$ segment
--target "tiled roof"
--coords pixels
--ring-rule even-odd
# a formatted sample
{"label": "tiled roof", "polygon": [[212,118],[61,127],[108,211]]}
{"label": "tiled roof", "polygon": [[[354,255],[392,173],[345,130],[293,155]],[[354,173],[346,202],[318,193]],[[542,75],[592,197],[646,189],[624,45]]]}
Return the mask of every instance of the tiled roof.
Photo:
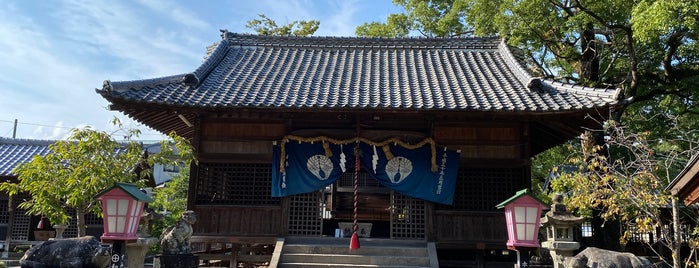
{"label": "tiled roof", "polygon": [[12,173],[13,169],[22,163],[30,162],[34,156],[39,155],[44,156],[49,153],[48,145],[55,141],[41,140],[34,140],[18,139],[4,138],[0,137],[0,176],[15,176],[16,174]]}
{"label": "tiled roof", "polygon": [[569,111],[612,105],[617,103],[618,89],[589,88],[565,84],[536,78],[527,73],[509,47],[496,38],[405,38],[289,37],[246,35],[224,32],[223,39],[194,72],[155,79],[115,82],[106,81],[98,92],[111,102],[147,103],[181,107],[222,109],[239,108],[298,108],[419,110],[525,112],[546,112]]}

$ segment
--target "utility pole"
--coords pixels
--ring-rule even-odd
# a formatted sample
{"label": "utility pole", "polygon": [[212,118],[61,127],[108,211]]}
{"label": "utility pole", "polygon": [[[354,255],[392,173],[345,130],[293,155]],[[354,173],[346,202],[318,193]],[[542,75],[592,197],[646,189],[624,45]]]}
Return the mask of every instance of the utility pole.
{"label": "utility pole", "polygon": [[12,138],[15,139],[16,137],[16,133],[18,120],[16,118],[14,121],[13,133]]}

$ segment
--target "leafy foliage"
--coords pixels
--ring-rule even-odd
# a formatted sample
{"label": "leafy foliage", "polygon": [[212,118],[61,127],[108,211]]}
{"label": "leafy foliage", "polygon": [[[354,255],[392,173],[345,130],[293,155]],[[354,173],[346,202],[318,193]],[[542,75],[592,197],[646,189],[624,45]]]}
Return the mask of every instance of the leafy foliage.
{"label": "leafy foliage", "polygon": [[148,204],[150,209],[154,210],[157,213],[163,214],[164,216],[161,220],[155,221],[152,231],[153,234],[161,234],[168,226],[174,226],[186,209],[188,196],[189,174],[190,168],[185,164],[180,170],[178,174],[171,178],[163,187],[159,187],[154,190],[154,201]]}
{"label": "leafy foliage", "polygon": [[427,37],[437,36],[442,37],[471,35],[482,36],[498,35],[504,38],[508,43],[521,49],[526,53],[529,67],[535,74],[568,82],[599,86],[619,87],[625,89],[625,97],[635,97],[629,103],[651,100],[654,96],[673,94],[688,100],[696,100],[699,89],[695,86],[699,72],[697,65],[699,54],[699,45],[696,41],[699,28],[699,2],[677,0],[659,1],[651,0],[631,2],[620,0],[591,1],[577,0],[544,1],[536,0],[394,0],[394,4],[402,6],[406,12],[402,14],[390,14],[386,22],[365,23],[357,27],[356,34],[362,36],[388,37],[405,36],[416,32]]}
{"label": "leafy foliage", "polygon": [[401,14],[392,14],[388,16],[387,22],[375,22],[365,23],[357,27],[356,32],[357,36],[380,37],[404,37],[415,31],[424,36],[435,37],[440,37],[470,35],[472,31],[470,26],[465,23],[464,19],[466,15],[468,1],[438,0],[434,1],[414,0],[393,0],[394,4],[402,6],[407,13]]}
{"label": "leafy foliage", "polygon": [[[365,23],[357,28],[357,35],[382,37],[403,36],[417,33],[425,37],[476,36],[500,36],[510,45],[523,51],[525,63],[532,74],[563,82],[596,87],[621,89],[620,104],[609,117],[617,122],[608,125],[606,130],[614,131],[608,144],[609,154],[590,155],[570,149],[578,142],[566,143],[534,158],[532,169],[533,185],[541,185],[550,168],[559,165],[564,158],[576,159],[574,163],[588,172],[555,182],[556,189],[569,191],[571,205],[581,213],[590,214],[592,209],[604,209],[603,217],[636,224],[641,231],[659,227],[658,211],[676,202],[664,189],[687,158],[688,152],[697,150],[696,143],[699,139],[699,107],[696,103],[699,98],[699,1],[667,0],[645,0],[637,1],[615,0],[550,0],[394,0],[395,4],[404,7],[404,14],[391,14],[386,22]],[[678,241],[666,241],[665,245],[679,257]],[[682,263],[678,259],[671,262],[677,267]]]}
{"label": "leafy foliage", "polygon": [[[82,129],[73,129],[67,140],[58,141],[48,146],[50,152],[45,156],[36,156],[29,162],[21,164],[13,171],[18,175],[19,182],[2,182],[0,189],[12,196],[25,192],[31,195],[31,199],[22,201],[18,207],[28,210],[26,214],[41,215],[49,219],[52,224],[67,224],[72,217],[68,212],[69,208],[75,209],[79,236],[85,236],[85,214],[90,213],[102,215],[101,207],[94,197],[100,192],[112,186],[116,182],[129,182],[143,186],[147,177],[152,173],[150,168],[156,163],[173,163],[175,150],[180,153],[180,157],[186,161],[194,159],[188,141],[173,134],[169,135],[172,140],[161,142],[161,153],[151,154],[146,159],[140,143],[132,139],[141,133],[137,130],[127,130],[126,142],[118,142],[107,133],[87,127]],[[116,119],[112,122],[120,127],[120,122]]]}
{"label": "leafy foliage", "polygon": [[[697,141],[688,141],[681,137],[672,140],[662,139],[654,139],[650,131],[640,132],[628,132],[626,127],[620,125],[613,121],[608,121],[605,126],[609,134],[605,145],[592,145],[591,150],[582,150],[590,153],[572,157],[569,162],[580,167],[578,172],[564,173],[551,184],[554,191],[567,193],[567,206],[581,215],[591,215],[593,210],[601,210],[601,217],[606,220],[617,220],[628,227],[622,235],[622,243],[628,242],[635,233],[652,234],[654,240],[644,240],[650,249],[654,249],[659,256],[664,257],[659,253],[667,249],[679,258],[680,250],[678,245],[683,242],[695,243],[699,236],[690,237],[689,233],[679,234],[674,228],[680,224],[679,220],[672,220],[667,216],[673,214],[679,218],[679,208],[678,199],[669,193],[666,188],[688,161],[691,156],[697,153]],[[696,211],[686,208],[682,212],[694,214],[683,218],[692,221],[696,220]],[[665,127],[671,132],[676,126],[669,120]],[[679,264],[679,260],[664,260],[668,265],[672,263]],[[604,147],[608,148],[608,155],[599,153]],[[691,142],[683,146],[677,144]]]}
{"label": "leafy foliage", "polygon": [[309,36],[314,34],[320,26],[320,21],[316,20],[304,21],[294,21],[288,24],[279,26],[275,21],[262,14],[258,14],[259,19],[254,19],[247,22],[246,27],[253,30],[259,35],[296,36]]}

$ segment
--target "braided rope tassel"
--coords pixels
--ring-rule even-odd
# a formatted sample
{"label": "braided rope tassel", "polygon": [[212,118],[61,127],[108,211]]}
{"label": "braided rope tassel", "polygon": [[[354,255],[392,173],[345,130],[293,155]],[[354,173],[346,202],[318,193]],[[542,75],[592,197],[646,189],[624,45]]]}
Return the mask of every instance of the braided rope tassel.
{"label": "braided rope tassel", "polygon": [[358,174],[360,170],[359,158],[358,153],[355,159],[356,163],[355,167],[354,184],[354,190],[353,195],[354,201],[353,206],[354,204],[353,211],[353,230],[356,234],[358,227]]}
{"label": "braided rope tassel", "polygon": [[357,231],[358,229],[358,174],[360,170],[360,154],[359,149],[357,144],[357,148],[355,148],[355,173],[354,177],[353,208],[353,232],[350,243],[350,249],[358,249],[360,248]]}

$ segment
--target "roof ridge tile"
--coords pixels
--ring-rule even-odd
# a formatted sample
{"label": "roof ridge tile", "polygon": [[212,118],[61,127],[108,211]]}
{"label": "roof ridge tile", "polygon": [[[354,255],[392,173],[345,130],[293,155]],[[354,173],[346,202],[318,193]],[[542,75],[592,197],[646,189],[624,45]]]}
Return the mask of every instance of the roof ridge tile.
{"label": "roof ridge tile", "polygon": [[500,38],[496,37],[465,37],[457,38],[435,37],[416,37],[394,38],[358,37],[346,37],[318,36],[303,37],[291,36],[277,36],[233,33],[223,29],[222,39],[230,41],[232,45],[282,46],[297,47],[357,47],[380,48],[394,48],[399,45],[408,48],[452,48],[463,49],[467,48],[476,49],[497,49]]}
{"label": "roof ridge tile", "polygon": [[0,145],[18,145],[39,146],[47,146],[51,144],[56,142],[56,140],[33,139],[11,138],[3,137],[0,137]]}

